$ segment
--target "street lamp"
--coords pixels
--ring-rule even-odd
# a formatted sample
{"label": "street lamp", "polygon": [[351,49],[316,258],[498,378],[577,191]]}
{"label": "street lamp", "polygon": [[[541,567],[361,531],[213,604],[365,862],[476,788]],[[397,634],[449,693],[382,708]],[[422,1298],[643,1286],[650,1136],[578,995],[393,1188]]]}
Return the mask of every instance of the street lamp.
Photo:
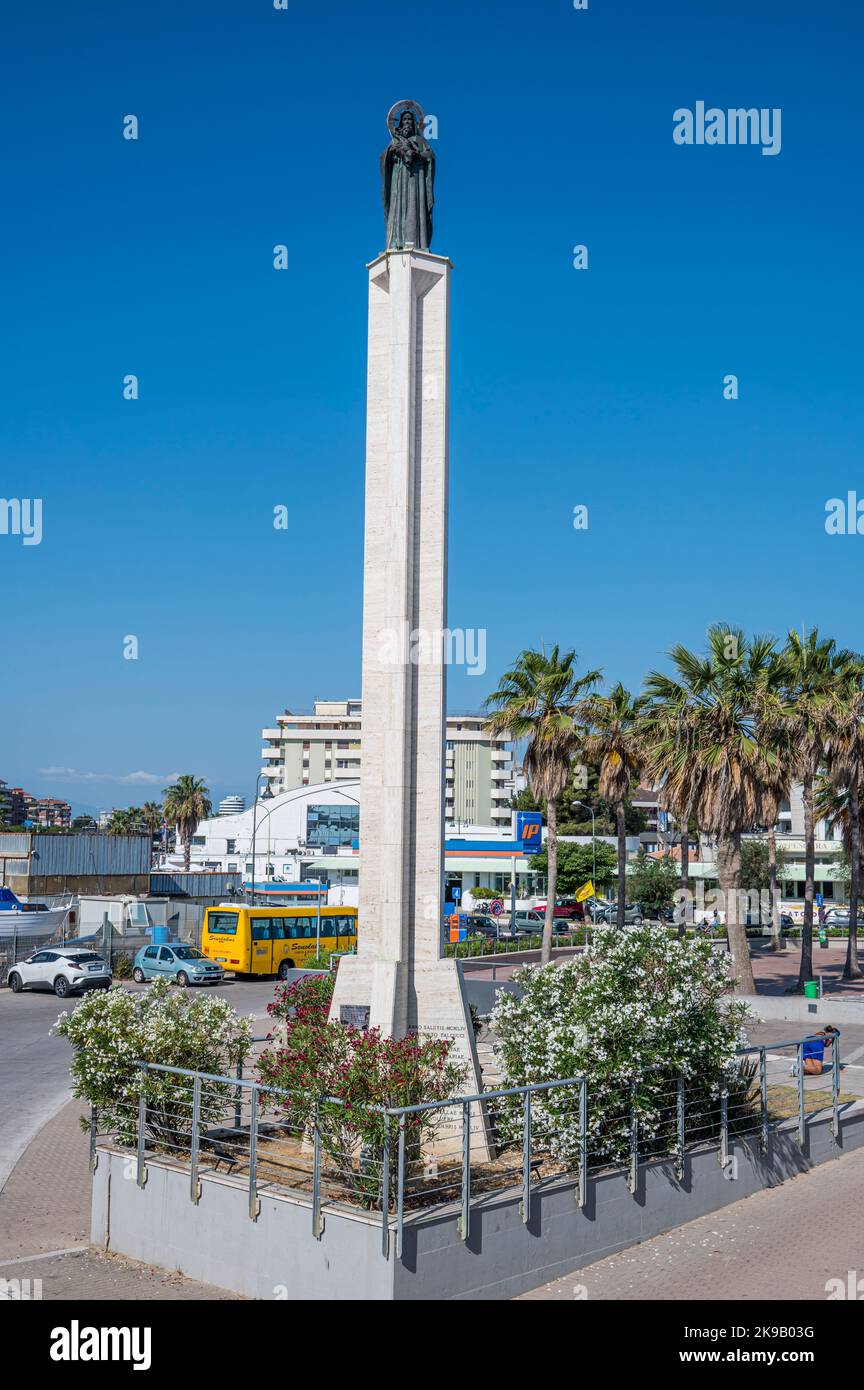
{"label": "street lamp", "polygon": [[[257,817],[257,805],[259,798],[260,785],[262,777],[267,777],[266,773],[262,772],[258,774],[253,802],[252,851],[252,873],[250,889],[250,905],[255,906],[256,845]],[[265,801],[273,798],[272,788],[268,782],[264,792],[260,794],[260,799]]]}
{"label": "street lamp", "polygon": [[592,821],[592,884],[594,888],[594,894],[596,898],[596,823],[595,814],[591,806],[579,800],[574,800],[571,804],[583,807],[588,810]]}

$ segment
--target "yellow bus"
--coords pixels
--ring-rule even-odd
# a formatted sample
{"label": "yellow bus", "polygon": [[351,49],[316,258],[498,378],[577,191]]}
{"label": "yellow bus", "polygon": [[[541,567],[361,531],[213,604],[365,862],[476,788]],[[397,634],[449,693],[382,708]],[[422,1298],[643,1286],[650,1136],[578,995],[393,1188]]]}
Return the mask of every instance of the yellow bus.
{"label": "yellow bus", "polygon": [[[288,969],[303,966],[316,952],[316,909],[308,905],[282,907],[272,906],[256,907],[221,904],[206,908],[202,931],[201,950],[206,956],[222,965],[224,970],[243,975],[277,975],[282,979]],[[357,909],[353,907],[335,907],[321,906],[320,943],[322,951],[355,952],[357,943]]]}

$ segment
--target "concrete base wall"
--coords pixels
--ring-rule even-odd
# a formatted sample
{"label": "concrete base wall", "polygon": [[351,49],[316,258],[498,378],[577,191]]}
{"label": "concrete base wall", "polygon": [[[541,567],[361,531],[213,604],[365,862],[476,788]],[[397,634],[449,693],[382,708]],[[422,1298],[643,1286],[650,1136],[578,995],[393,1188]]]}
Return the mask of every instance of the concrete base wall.
{"label": "concrete base wall", "polygon": [[383,1258],[381,1229],[364,1217],[326,1215],[321,1240],[313,1237],[311,1206],[305,1203],[261,1192],[258,1220],[249,1219],[248,1194],[238,1182],[211,1175],[203,1177],[199,1204],[191,1202],[189,1173],[159,1162],[148,1161],[145,1187],[136,1185],[134,1160],[127,1154],[100,1149],[92,1187],[91,1242],[101,1247],[257,1299],[293,1299],[328,1302],[334,1299],[392,1300],[393,1296],[393,1257]]}
{"label": "concrete base wall", "polygon": [[406,1223],[402,1263],[396,1266],[395,1298],[497,1300],[510,1298],[759,1191],[864,1144],[864,1109],[844,1120],[841,1149],[835,1145],[828,1120],[811,1125],[806,1153],[799,1149],[793,1127],[770,1135],[768,1155],[761,1156],[754,1140],[738,1141],[729,1146],[735,1178],[724,1175],[715,1150],[687,1156],[683,1180],[679,1183],[671,1163],[663,1162],[640,1169],[638,1190],[632,1195],[622,1172],[591,1180],[585,1210],[576,1205],[576,1184],[563,1184],[532,1196],[530,1221],[522,1223],[519,1193],[491,1197],[472,1210],[468,1241],[459,1239],[456,1211]]}
{"label": "concrete base wall", "polygon": [[[787,1020],[795,1024],[802,1023],[811,1026],[823,1026],[828,1022],[841,1029],[844,1024],[864,1024],[864,998],[839,997],[829,994],[820,999],[811,1000],[799,995],[786,995],[772,996],[766,995],[742,996],[755,1016],[768,1020]],[[841,1059],[843,1054],[841,1041]]]}
{"label": "concrete base wall", "polygon": [[689,1154],[680,1183],[669,1161],[640,1168],[638,1190],[632,1195],[622,1172],[590,1180],[586,1209],[577,1207],[575,1184],[566,1181],[532,1193],[530,1219],[525,1225],[520,1214],[521,1190],[491,1195],[472,1207],[468,1239],[459,1238],[457,1205],[405,1220],[401,1260],[396,1258],[394,1234],[384,1257],[380,1220],[359,1212],[326,1208],[322,1239],[312,1237],[310,1205],[304,1200],[263,1192],[257,1222],[249,1220],[247,1191],[237,1180],[205,1174],[198,1206],[190,1200],[189,1172],[150,1159],[147,1184],[137,1188],[131,1156],[100,1148],[94,1177],[91,1240],[102,1247],[256,1298],[389,1300],[507,1299],[780,1182],[864,1144],[864,1107],[844,1112],[840,1147],[833,1140],[829,1117],[810,1122],[805,1152],[799,1150],[794,1124],[770,1134],[768,1154],[761,1155],[753,1139],[731,1143],[732,1168],[723,1173],[715,1150]]}

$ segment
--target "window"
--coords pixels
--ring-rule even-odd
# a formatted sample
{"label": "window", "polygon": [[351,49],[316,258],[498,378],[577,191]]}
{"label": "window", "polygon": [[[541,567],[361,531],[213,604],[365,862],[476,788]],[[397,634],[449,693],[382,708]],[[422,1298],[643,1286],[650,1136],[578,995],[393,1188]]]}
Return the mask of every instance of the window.
{"label": "window", "polygon": [[306,843],[311,846],[326,848],[351,847],[359,836],[359,805],[335,804],[333,805],[310,805],[307,810]]}
{"label": "window", "polygon": [[296,917],[286,919],[287,935],[292,938],[307,938],[315,935],[315,918],[311,917]]}
{"label": "window", "polygon": [[156,960],[158,956],[158,947],[152,946],[145,949],[144,958],[148,960]]}
{"label": "window", "polygon": [[270,918],[251,917],[250,921],[251,935],[252,941],[265,941],[270,939]]}
{"label": "window", "polygon": [[236,839],[228,839],[226,843],[226,853],[230,855],[236,853]]}
{"label": "window", "polygon": [[159,948],[159,958],[161,962],[172,962],[174,959],[173,952],[164,946]]}
{"label": "window", "polygon": [[207,921],[208,929],[211,934],[222,935],[235,935],[237,930],[238,912],[210,912]]}
{"label": "window", "polygon": [[193,836],[191,840],[191,844],[198,846],[204,846],[206,843],[206,836]]}

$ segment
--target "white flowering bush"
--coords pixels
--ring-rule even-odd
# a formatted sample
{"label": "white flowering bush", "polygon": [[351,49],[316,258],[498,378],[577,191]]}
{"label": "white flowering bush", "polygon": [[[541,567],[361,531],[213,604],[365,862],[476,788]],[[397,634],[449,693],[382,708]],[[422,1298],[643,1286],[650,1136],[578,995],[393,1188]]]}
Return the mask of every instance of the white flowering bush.
{"label": "white flowering bush", "polygon": [[[134,1064],[142,1061],[221,1075],[241,1062],[252,1046],[251,1021],[241,1018],[225,999],[173,989],[167,980],[157,980],[144,994],[117,988],[87,994],[74,1012],[61,1013],[52,1031],[68,1039],[74,1051],[71,1069],[74,1096],[88,1101],[97,1111],[100,1128],[115,1135],[122,1145],[136,1142],[139,1098],[143,1091],[146,1103],[146,1128],[149,1140],[157,1146],[182,1150],[188,1146],[192,1116],[192,1079],[164,1073],[144,1072]],[[202,1118],[217,1117],[235,1091],[227,1083],[202,1082]]]}
{"label": "white flowering bush", "polygon": [[[591,1164],[622,1164],[629,1155],[632,1105],[638,1116],[640,1156],[677,1153],[677,1077],[684,1076],[686,1142],[717,1136],[721,1086],[725,1074],[729,1094],[728,1111],[731,1127],[743,1128],[752,1114],[752,1067],[735,1053],[746,1041],[747,1006],[731,997],[725,957],[714,953],[706,940],[684,939],[646,926],[596,928],[592,945],[563,965],[527,966],[516,972],[522,995],[500,993],[491,1021],[499,1042],[505,1087],[585,1076],[587,1083],[588,1151]],[[537,1146],[568,1166],[579,1161],[579,1086],[536,1092],[532,1104],[532,1126]],[[516,1140],[521,1132],[521,1100],[503,1103],[497,1120],[504,1137]]]}

